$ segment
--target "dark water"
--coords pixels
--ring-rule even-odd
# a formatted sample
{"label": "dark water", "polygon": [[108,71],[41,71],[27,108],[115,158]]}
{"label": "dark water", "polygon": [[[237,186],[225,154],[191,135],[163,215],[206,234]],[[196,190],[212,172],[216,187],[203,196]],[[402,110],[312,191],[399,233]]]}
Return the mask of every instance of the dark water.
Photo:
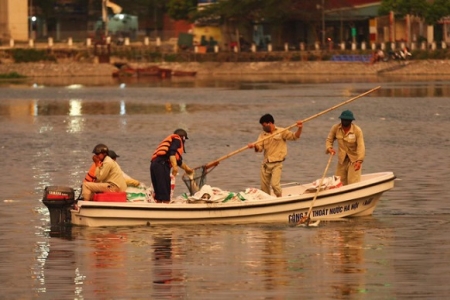
{"label": "dark water", "polygon": [[[449,291],[450,231],[450,178],[448,151],[450,144],[450,81],[429,79],[337,78],[269,78],[187,79],[159,81],[131,81],[122,83],[111,80],[81,78],[0,84],[1,207],[0,212],[0,279],[2,283],[2,299],[353,299],[446,299]],[[321,176],[327,161],[323,142],[342,109],[351,109],[364,132],[367,150],[363,172],[393,171],[399,179],[394,189],[385,194],[372,217],[336,222],[322,222],[318,228],[290,227],[286,224],[233,226],[179,226],[132,228],[73,228],[64,233],[50,232],[48,211],[41,202],[43,188],[48,185],[63,185],[78,188],[90,164],[92,148],[98,143],[105,143],[120,155],[119,162],[125,172],[149,185],[149,158],[161,139],[178,127],[187,128],[189,135],[185,160],[192,167],[199,166],[228,154],[255,140],[260,130],[259,117],[265,113],[272,113],[278,126],[288,126],[377,86],[381,89],[344,107],[307,122],[300,140],[289,144],[289,153],[283,169],[283,181],[310,182]],[[259,186],[258,174],[261,157],[250,151],[244,151],[225,160],[208,175],[208,183],[221,188],[236,191]],[[187,190],[179,177],[175,193],[180,194]]]}

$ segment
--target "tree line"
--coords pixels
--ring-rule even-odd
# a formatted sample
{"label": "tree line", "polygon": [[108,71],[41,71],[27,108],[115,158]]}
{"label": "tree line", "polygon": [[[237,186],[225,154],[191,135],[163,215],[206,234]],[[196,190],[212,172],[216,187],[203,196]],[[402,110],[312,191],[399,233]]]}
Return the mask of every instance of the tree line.
{"label": "tree line", "polygon": [[[167,14],[174,20],[185,20],[192,23],[199,22],[221,24],[232,21],[239,25],[246,25],[258,22],[264,22],[274,24],[281,24],[288,21],[317,22],[321,17],[321,10],[331,9],[332,1],[324,0],[222,0],[201,10],[197,9],[197,0],[110,0],[123,8],[124,13],[135,15],[144,20],[153,20],[154,26],[161,26],[162,15]],[[423,18],[427,24],[434,25],[442,18],[450,15],[450,0],[382,0],[378,15],[386,15],[393,11],[396,17],[401,17],[407,14]],[[45,19],[54,18],[69,13],[77,13],[92,19],[98,19],[101,14],[102,0],[73,0],[71,4],[63,4],[57,0],[32,0],[35,11],[41,14]],[[345,7],[351,6],[349,0],[338,0],[333,2]]]}

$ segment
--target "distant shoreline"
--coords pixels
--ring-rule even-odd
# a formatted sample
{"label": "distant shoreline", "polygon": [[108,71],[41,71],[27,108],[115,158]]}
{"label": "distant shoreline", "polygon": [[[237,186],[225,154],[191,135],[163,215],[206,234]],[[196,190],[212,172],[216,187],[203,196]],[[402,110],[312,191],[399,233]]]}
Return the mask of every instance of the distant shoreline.
{"label": "distant shoreline", "polygon": [[[175,70],[196,71],[198,77],[209,76],[248,75],[284,75],[291,76],[324,75],[331,76],[335,75],[356,76],[365,75],[376,76],[380,75],[387,76],[393,75],[398,76],[439,76],[450,77],[450,60],[411,60],[405,62],[391,61],[372,64],[360,62],[307,61],[290,62],[251,62],[235,63],[227,62],[223,63],[207,62],[201,63],[197,62],[181,63],[128,63],[133,67],[157,66]],[[99,63],[80,63],[71,61],[55,63],[50,62],[34,63],[0,63],[0,74],[5,74],[13,72],[30,77],[65,77],[110,76],[118,69],[111,64]]]}

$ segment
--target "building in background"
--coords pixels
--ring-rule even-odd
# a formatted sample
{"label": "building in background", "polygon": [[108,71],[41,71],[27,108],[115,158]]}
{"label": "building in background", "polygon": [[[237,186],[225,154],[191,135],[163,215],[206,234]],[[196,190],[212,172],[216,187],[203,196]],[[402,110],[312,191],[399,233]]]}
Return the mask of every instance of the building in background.
{"label": "building in background", "polygon": [[[217,44],[221,50],[234,50],[237,45],[240,50],[249,50],[254,44],[257,50],[266,50],[269,43],[274,50],[282,50],[286,47],[298,49],[303,45],[310,49],[320,43],[321,49],[340,48],[343,42],[348,49],[352,45],[390,43],[425,43],[439,42],[450,43],[450,22],[448,17],[442,19],[436,24],[431,25],[425,24],[423,20],[415,16],[395,17],[393,13],[386,16],[379,16],[378,12],[382,1],[368,0],[313,0],[302,2],[301,5],[309,8],[307,15],[294,15],[288,20],[283,20],[283,24],[273,24],[264,20],[255,20],[244,27],[231,20],[225,20],[225,24],[221,24],[213,17],[190,24],[189,22],[172,20],[165,12],[165,7],[160,0],[151,1],[147,3],[136,1],[120,2],[123,7],[123,14],[115,14],[113,8],[117,0],[55,0],[53,6],[43,6],[44,1],[32,0],[0,0],[0,39],[4,45],[8,40],[25,41],[30,38],[45,40],[50,37],[56,42],[66,40],[70,37],[75,41],[82,41],[89,37],[94,37],[99,28],[99,22],[106,12],[102,10],[102,4],[110,4],[107,11],[109,27],[109,34],[128,37],[132,40],[142,40],[147,37],[164,41],[176,39],[182,34],[192,35],[193,45],[205,46],[210,50]],[[221,0],[198,0],[197,9],[200,10]]]}
{"label": "building in background", "polygon": [[2,41],[13,39],[19,41],[27,41],[29,37],[29,26],[28,17],[29,13],[28,6],[28,0],[0,0],[0,37]]}
{"label": "building in background", "polygon": [[448,44],[450,44],[450,16],[443,18],[440,21],[441,24],[443,24],[443,41]]}
{"label": "building in background", "polygon": [[[192,24],[192,28],[189,32],[193,34],[193,41],[194,45],[200,46],[201,52],[208,51],[212,52],[215,45],[222,45],[223,41],[222,34],[222,29],[217,19],[213,17],[211,18],[202,20],[198,20],[195,24]],[[207,6],[212,5],[218,2],[218,0],[198,0],[197,9],[200,11],[206,8]]]}

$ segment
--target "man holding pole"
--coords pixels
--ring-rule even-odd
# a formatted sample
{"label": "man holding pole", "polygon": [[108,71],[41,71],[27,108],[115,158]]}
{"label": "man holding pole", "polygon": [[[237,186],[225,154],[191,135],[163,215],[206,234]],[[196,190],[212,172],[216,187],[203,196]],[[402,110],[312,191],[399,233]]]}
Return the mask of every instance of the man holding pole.
{"label": "man holding pole", "polygon": [[[266,162],[272,163],[277,161],[282,162],[287,154],[286,140],[295,140],[299,138],[301,134],[303,123],[310,121],[329,112],[358,99],[381,88],[379,86],[338,104],[314,115],[297,122],[285,128],[279,128],[274,126],[274,119],[269,113],[261,117],[260,122],[263,127],[264,133],[260,134],[258,141],[254,143],[250,143],[243,147],[219,158],[209,163],[202,167],[203,171],[200,177],[202,180],[196,187],[201,188],[203,184],[203,180],[206,176],[206,174],[210,172],[211,168],[217,165],[221,161],[248,149],[251,148],[255,148],[256,153],[264,151],[264,159],[261,171],[262,183],[263,189],[266,193],[270,193],[270,183],[276,196],[281,196],[280,180],[281,176],[281,164],[279,164],[279,169],[267,173],[265,168]],[[284,132],[290,130],[295,127],[299,127],[295,133],[289,132]],[[185,183],[192,182],[192,178],[186,178]],[[192,195],[194,193],[190,186],[188,186]],[[269,146],[273,143],[275,145],[273,149]],[[275,183],[278,176],[278,185]],[[290,135],[290,139],[286,137]],[[278,152],[274,151],[275,148]]]}
{"label": "man holding pole", "polygon": [[266,114],[261,117],[259,122],[262,126],[264,132],[260,134],[256,142],[248,144],[248,148],[254,148],[256,152],[264,152],[264,158],[262,163],[260,175],[261,179],[261,190],[270,195],[270,186],[273,190],[273,193],[278,197],[282,196],[281,182],[282,164],[287,154],[287,146],[286,141],[299,139],[302,131],[303,122],[299,120],[296,124],[297,130],[295,133],[276,126],[273,116],[269,114]]}
{"label": "man holding pole", "polygon": [[363,133],[360,127],[351,123],[355,119],[353,113],[349,110],[344,110],[340,116],[341,122],[332,126],[330,131],[326,140],[326,153],[330,153],[334,155],[336,152],[333,148],[333,144],[336,139],[338,142],[338,147],[339,151],[338,156],[338,163],[335,175],[340,176],[341,182],[345,185],[355,183],[360,181],[361,177],[362,164],[365,156],[365,147]]}

